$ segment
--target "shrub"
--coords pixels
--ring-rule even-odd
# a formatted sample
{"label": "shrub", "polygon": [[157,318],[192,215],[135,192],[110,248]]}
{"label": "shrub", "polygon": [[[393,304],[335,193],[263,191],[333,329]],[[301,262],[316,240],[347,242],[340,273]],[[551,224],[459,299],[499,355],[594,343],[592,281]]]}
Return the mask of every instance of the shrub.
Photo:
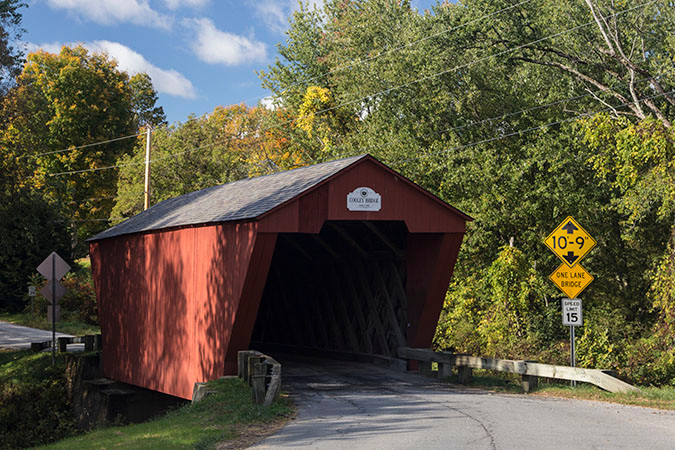
{"label": "shrub", "polygon": [[76,428],[67,390],[67,383],[65,375],[65,361],[60,357],[56,366],[51,366],[51,354],[32,354],[25,352],[6,352],[0,354],[0,437],[0,447],[9,449],[29,447],[47,443],[73,434]]}
{"label": "shrub", "polygon": [[96,298],[91,277],[85,275],[81,272],[68,274],[62,282],[67,291],[60,303],[63,311],[67,311],[77,315],[80,321],[92,325],[98,325],[98,312]]}

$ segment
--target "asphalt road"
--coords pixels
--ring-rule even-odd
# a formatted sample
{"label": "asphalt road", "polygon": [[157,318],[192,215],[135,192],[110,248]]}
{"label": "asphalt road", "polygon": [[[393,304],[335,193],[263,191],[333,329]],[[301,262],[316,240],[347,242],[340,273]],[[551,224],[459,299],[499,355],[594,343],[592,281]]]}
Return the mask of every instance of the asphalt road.
{"label": "asphalt road", "polygon": [[494,394],[486,391],[443,384],[417,375],[397,372],[365,364],[330,361],[290,361],[281,357],[284,391],[289,392],[299,407],[298,416],[278,433],[262,441],[257,448],[368,449],[675,449],[675,412],[588,401],[547,398],[531,395]]}
{"label": "asphalt road", "polygon": [[[31,342],[38,342],[51,341],[53,332],[16,325],[9,323],[0,321],[0,348],[25,349],[29,349]],[[56,333],[57,338],[58,337],[72,336],[71,335],[60,333]]]}

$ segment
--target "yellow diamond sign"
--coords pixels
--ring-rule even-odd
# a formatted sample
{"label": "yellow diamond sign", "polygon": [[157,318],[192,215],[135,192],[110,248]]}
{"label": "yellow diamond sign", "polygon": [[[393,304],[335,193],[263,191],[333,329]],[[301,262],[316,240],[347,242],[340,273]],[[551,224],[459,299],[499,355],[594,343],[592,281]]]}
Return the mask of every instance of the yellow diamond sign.
{"label": "yellow diamond sign", "polygon": [[549,277],[556,286],[571,299],[577,298],[580,293],[594,280],[593,276],[588,272],[579,264],[576,265],[570,268],[566,264],[562,264]]}
{"label": "yellow diamond sign", "polygon": [[545,244],[569,267],[573,267],[596,245],[596,241],[581,226],[573,217],[569,216],[544,240]]}

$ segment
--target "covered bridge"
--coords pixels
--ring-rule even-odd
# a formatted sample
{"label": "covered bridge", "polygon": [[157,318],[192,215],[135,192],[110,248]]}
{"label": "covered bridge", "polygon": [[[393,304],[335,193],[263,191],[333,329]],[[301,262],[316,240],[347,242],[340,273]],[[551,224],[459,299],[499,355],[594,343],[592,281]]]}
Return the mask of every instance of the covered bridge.
{"label": "covered bridge", "polygon": [[190,399],[194,383],[236,373],[236,353],[256,343],[395,357],[398,346],[429,347],[469,217],[371,157],[364,155],[230,183],[168,199],[88,240],[102,334],[102,361],[104,373],[108,378]]}

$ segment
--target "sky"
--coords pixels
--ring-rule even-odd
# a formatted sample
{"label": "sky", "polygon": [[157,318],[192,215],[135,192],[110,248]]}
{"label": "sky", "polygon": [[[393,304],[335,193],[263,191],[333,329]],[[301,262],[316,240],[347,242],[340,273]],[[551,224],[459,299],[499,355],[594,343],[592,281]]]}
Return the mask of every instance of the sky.
{"label": "sky", "polygon": [[[191,114],[199,116],[212,111],[216,106],[243,103],[253,106],[270,94],[261,87],[256,71],[267,69],[277,55],[276,44],[284,41],[289,17],[298,7],[298,0],[30,0],[27,8],[22,8],[24,34],[22,40],[27,52],[41,49],[57,53],[63,45],[82,44],[92,51],[104,51],[118,62],[118,66],[132,75],[139,72],[148,72],[159,95],[158,104],[163,107],[169,123],[182,122]],[[437,2],[433,0],[414,0],[411,5],[421,11]],[[312,7],[321,7],[323,0],[303,0]]]}

